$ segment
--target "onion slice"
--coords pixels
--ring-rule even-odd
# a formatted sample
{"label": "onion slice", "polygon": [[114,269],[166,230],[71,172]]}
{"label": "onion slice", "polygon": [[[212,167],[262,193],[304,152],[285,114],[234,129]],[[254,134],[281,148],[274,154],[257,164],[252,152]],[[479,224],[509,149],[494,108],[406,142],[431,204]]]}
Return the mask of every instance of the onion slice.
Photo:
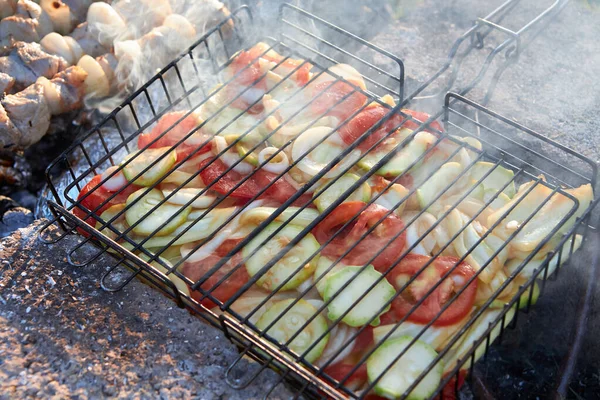
{"label": "onion slice", "polygon": [[[200,261],[214,253],[219,246],[226,240],[230,238],[234,232],[239,228],[239,220],[242,213],[240,213],[229,223],[224,227],[221,228],[215,237],[202,245],[202,246],[192,253],[195,244],[189,244],[181,246],[181,254],[183,258],[186,258],[186,262],[195,262]],[[245,210],[252,209],[261,206],[263,202],[261,199],[253,202],[246,206]]]}
{"label": "onion slice", "polygon": [[230,167],[235,164],[235,166],[233,166],[233,170],[242,174],[250,174],[255,169],[252,165],[244,161],[240,161],[241,157],[230,149],[224,152],[223,152],[227,146],[227,143],[224,137],[220,136],[215,136],[213,139],[215,146],[216,154],[220,154],[219,158],[228,166]]}
{"label": "onion slice", "polygon": [[[102,175],[102,181],[106,180],[102,186],[105,189],[110,192],[114,192],[122,188],[128,184],[128,182],[123,173],[118,166],[112,166],[105,171]],[[109,178],[110,175],[117,170],[119,170],[117,173]]]}
{"label": "onion slice", "polygon": [[[264,164],[263,169],[270,172],[278,174],[282,173],[289,165],[289,160],[285,152],[276,147],[268,147],[260,151],[258,155],[258,161],[260,165]],[[277,154],[266,163],[267,158],[268,159],[275,154]]]}

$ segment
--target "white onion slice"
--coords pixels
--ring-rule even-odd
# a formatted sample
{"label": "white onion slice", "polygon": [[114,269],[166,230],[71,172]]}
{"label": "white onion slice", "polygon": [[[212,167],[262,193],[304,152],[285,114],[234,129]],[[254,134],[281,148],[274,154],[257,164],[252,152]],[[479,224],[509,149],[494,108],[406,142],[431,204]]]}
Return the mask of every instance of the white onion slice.
{"label": "white onion slice", "polygon": [[127,180],[121,171],[117,172],[116,174],[109,178],[108,177],[115,171],[120,168],[117,166],[112,166],[105,171],[102,175],[102,181],[107,180],[103,183],[102,187],[108,191],[113,192],[118,190],[122,188],[128,184]]}
{"label": "white onion slice", "polygon": [[[345,145],[338,133],[327,127],[316,127],[307,130],[295,140],[292,149],[292,159],[297,162],[297,167],[303,172],[311,176],[316,175],[332,161],[336,157],[340,155],[345,149]],[[360,150],[354,150],[323,176],[326,178],[332,178],[338,176],[342,170],[356,163],[360,155]],[[313,147],[323,139],[326,139],[314,148]]]}
{"label": "white onion slice", "polygon": [[241,160],[241,157],[230,149],[226,152],[222,153],[228,145],[224,137],[220,136],[215,136],[213,139],[215,147],[216,154],[223,153],[218,157],[228,166],[230,167],[235,164],[235,166],[233,166],[233,170],[242,174],[250,174],[255,169],[252,165],[244,161],[237,162]]}
{"label": "white onion slice", "polygon": [[208,207],[218,198],[214,195],[209,194],[197,195],[204,189],[196,188],[182,188],[177,190],[163,189],[162,192],[165,197],[170,196],[174,191],[175,193],[166,201],[169,203],[179,205],[185,205],[192,200],[191,207],[196,208],[203,209]]}
{"label": "white onion slice", "polygon": [[[194,262],[202,260],[212,254],[225,240],[229,239],[238,228],[240,217],[242,213],[240,213],[229,223],[225,227],[221,228],[218,234],[190,255],[186,260],[186,262]],[[181,247],[181,254],[184,259],[192,252],[194,245],[185,245]],[[251,203],[246,206],[245,210],[252,209],[261,206],[263,202],[262,199]]]}
{"label": "white onion slice", "polygon": [[258,162],[262,165],[265,161],[276,153],[278,154],[262,167],[265,170],[274,173],[279,174],[285,171],[285,170],[289,165],[289,160],[285,152],[276,147],[268,147],[260,151],[258,155]]}
{"label": "white onion slice", "polygon": [[329,361],[343,346],[343,349],[330,364],[334,364],[346,358],[351,352],[355,344],[355,338],[351,343],[346,343],[351,336],[355,334],[356,329],[340,323],[333,327],[330,333],[330,337],[326,347],[321,355],[315,364],[320,367],[326,362]]}

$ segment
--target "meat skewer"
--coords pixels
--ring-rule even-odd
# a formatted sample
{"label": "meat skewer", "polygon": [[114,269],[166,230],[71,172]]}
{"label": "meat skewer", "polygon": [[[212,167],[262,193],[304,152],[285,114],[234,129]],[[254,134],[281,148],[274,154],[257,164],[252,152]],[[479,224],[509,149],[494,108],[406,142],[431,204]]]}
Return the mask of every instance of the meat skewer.
{"label": "meat skewer", "polygon": [[9,44],[11,40],[29,42],[37,42],[47,34],[53,31],[53,23],[49,16],[39,5],[32,1],[28,0],[19,0],[16,4],[14,15],[7,16],[0,21],[0,44],[5,45]]}
{"label": "meat skewer", "polygon": [[14,79],[14,90],[18,91],[23,89],[34,83],[38,77],[43,76],[47,78],[51,78],[59,72],[64,70],[68,66],[66,62],[63,58],[45,52],[38,43],[15,42],[11,47],[8,55],[0,57],[0,72],[8,75]]}
{"label": "meat skewer", "polygon": [[41,78],[40,83],[35,83],[18,93],[5,96],[0,102],[0,147],[6,148],[8,147],[25,148],[39,141],[46,133],[50,124],[51,115],[70,111],[79,108],[82,104],[84,93],[84,83],[87,73],[82,69],[76,66],[72,66],[61,72],[51,79]]}

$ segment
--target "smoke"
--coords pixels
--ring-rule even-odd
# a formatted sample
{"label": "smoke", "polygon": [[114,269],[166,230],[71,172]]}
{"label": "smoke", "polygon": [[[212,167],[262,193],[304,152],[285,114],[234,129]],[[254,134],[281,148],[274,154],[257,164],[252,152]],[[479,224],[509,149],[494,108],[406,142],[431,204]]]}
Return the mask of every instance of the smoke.
{"label": "smoke", "polygon": [[114,71],[116,80],[111,97],[99,99],[93,98],[87,99],[86,105],[90,108],[97,108],[104,112],[109,112],[121,103],[128,94],[140,87],[178,55],[185,50],[210,29],[229,15],[228,9],[221,2],[214,0],[193,1],[189,0],[121,0],[111,3],[112,11],[104,6],[95,8],[88,17],[89,28],[100,41],[111,45],[118,62]]}

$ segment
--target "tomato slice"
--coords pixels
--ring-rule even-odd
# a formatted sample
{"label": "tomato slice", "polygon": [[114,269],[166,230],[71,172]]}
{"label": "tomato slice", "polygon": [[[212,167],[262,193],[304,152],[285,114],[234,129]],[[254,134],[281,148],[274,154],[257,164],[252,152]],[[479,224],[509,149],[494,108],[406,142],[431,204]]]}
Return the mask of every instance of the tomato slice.
{"label": "tomato slice", "polygon": [[[125,203],[130,194],[134,192],[140,188],[140,186],[129,184],[119,193],[109,201],[106,200],[114,193],[107,190],[102,186],[96,187],[102,182],[102,175],[100,174],[95,176],[83,187],[78,196],[78,202],[84,207],[92,211],[96,210],[95,215],[100,216],[105,210],[114,205]],[[76,206],[73,210],[73,214],[83,220],[88,213]],[[94,226],[97,221],[93,216],[90,216],[84,220],[91,226]],[[88,195],[84,198],[83,198],[86,194]]]}
{"label": "tomato slice", "polygon": [[[428,113],[407,109],[402,109],[402,112],[411,116],[419,121],[424,122],[431,117]],[[413,121],[407,120],[403,125],[403,127],[413,130],[417,129],[421,125],[418,123]],[[433,121],[429,126],[434,129],[439,131],[444,132],[444,131],[441,125],[438,121]],[[424,130],[431,132],[431,131],[427,129]]]}
{"label": "tomato slice", "polygon": [[[260,169],[255,171],[252,178],[253,178],[260,189],[268,187],[261,197],[281,203],[283,203],[296,194],[297,190],[285,179],[282,177],[278,179],[278,174],[273,173]],[[303,206],[307,204],[311,204],[312,198],[309,194],[303,194],[291,205]]]}
{"label": "tomato slice", "polygon": [[[310,103],[310,109],[313,114],[320,116],[324,114],[333,116],[342,120],[346,119],[366,103],[367,97],[360,92],[355,90],[351,85],[345,82],[339,81],[332,83],[332,80],[315,84],[312,95],[316,98]],[[358,86],[358,84],[349,80],[349,81]],[[319,97],[315,97],[322,92],[323,92]],[[341,101],[347,95],[349,96]]]}
{"label": "tomato slice", "polygon": [[[159,119],[157,124],[150,133],[142,134],[138,136],[138,148],[143,149],[157,138],[156,142],[152,143],[148,148],[172,147],[181,140],[199,125],[195,117],[191,114],[180,121],[179,120],[183,118],[187,112],[183,111],[169,112]],[[198,149],[201,144],[207,141],[206,137],[197,131],[177,147],[177,162],[194,153],[202,154],[208,151],[212,148],[210,142]]]}
{"label": "tomato slice", "polygon": [[[455,373],[453,377],[452,377],[444,387],[442,390],[441,400],[456,400],[458,397],[456,392],[457,388],[459,391],[466,379],[467,371],[465,370],[460,370],[458,373],[458,379]],[[447,375],[442,378],[444,379],[447,378]]]}
{"label": "tomato slice", "polygon": [[333,379],[339,382],[348,377],[349,374],[349,378],[345,380],[343,386],[361,387],[368,380],[366,363],[362,364],[350,375],[350,372],[354,369],[355,365],[351,363],[343,362],[342,362],[331,365],[325,368],[323,371]]}
{"label": "tomato slice", "polygon": [[212,184],[211,189],[221,194],[236,198],[247,199],[251,198],[258,193],[259,187],[252,178],[246,180],[232,192],[234,188],[244,177],[236,171],[232,169],[227,172],[228,166],[218,159],[214,160],[209,158],[200,162],[197,167],[200,169],[204,168],[200,174],[202,180],[206,186]]}
{"label": "tomato slice", "polygon": [[[235,294],[244,284],[248,282],[249,278],[246,268],[242,265],[236,268],[243,257],[238,253],[209,277],[200,287],[202,290],[209,291],[211,296],[221,302],[225,302]],[[203,277],[224,257],[218,254],[227,254],[226,249],[222,248],[225,244],[224,242],[213,254],[200,261],[194,262],[185,262],[182,268],[182,274],[195,282]],[[191,297],[202,305],[208,308],[214,308],[216,305],[211,299],[207,298],[202,299],[203,295],[200,291],[190,291]],[[219,281],[232,270],[234,271],[225,281],[219,284]]]}
{"label": "tomato slice", "polygon": [[359,213],[359,217],[342,231],[323,249],[322,254],[328,257],[337,258],[349,249],[353,249],[342,259],[346,264],[355,265],[363,265],[369,262],[377,253],[382,252],[370,263],[377,269],[381,271],[392,265],[404,248],[405,242],[405,231],[390,243],[393,237],[404,229],[404,225],[400,218],[392,214],[386,216],[372,232],[359,242],[359,238],[371,227],[385,216],[388,210],[381,206],[374,204],[368,206],[364,211],[360,211],[366,204],[362,202],[354,201],[344,203],[335,208],[328,216],[315,227],[314,232],[315,237],[319,243],[323,244],[333,236],[342,225]]}
{"label": "tomato slice", "polygon": [[[379,105],[374,106],[370,106],[360,112],[343,126],[338,131],[343,141],[349,145],[353,143],[361,137],[364,133],[390,113],[391,110]],[[385,136],[392,130],[400,124],[402,118],[399,114],[395,114],[387,120],[375,131],[369,134],[357,147],[363,151],[367,150]]]}
{"label": "tomato slice", "polygon": [[[434,320],[433,325],[438,326],[447,326],[458,322],[468,315],[473,306],[477,290],[477,279],[473,280],[457,298],[453,300],[447,309],[438,317],[442,309],[476,272],[474,268],[463,261],[455,267],[459,259],[455,257],[437,257],[392,303],[392,316],[396,317],[398,321],[406,316],[409,321],[425,324]],[[430,261],[431,257],[423,255],[409,254],[403,258],[400,262],[389,274],[390,281],[399,290],[407,280],[418,272],[426,263]],[[418,300],[422,299],[431,288],[451,269],[453,269],[449,275],[414,311],[410,312]]]}

